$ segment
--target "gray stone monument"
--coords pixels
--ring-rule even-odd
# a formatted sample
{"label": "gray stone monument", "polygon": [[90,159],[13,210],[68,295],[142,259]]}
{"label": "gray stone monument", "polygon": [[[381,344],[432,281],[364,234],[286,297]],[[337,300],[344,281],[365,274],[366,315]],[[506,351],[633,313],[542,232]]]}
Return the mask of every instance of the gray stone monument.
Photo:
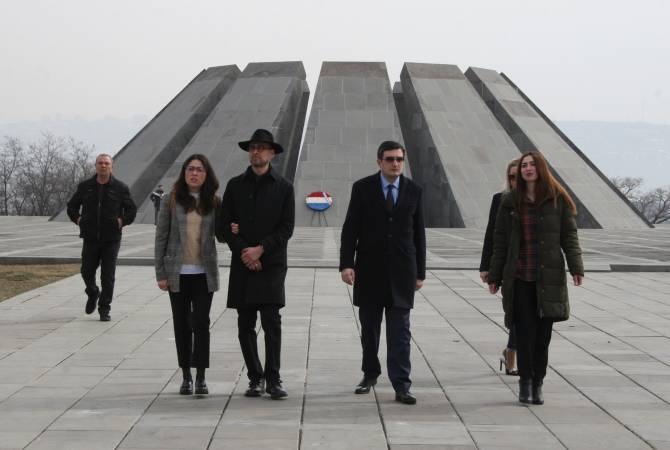
{"label": "gray stone monument", "polygon": [[505,170],[509,161],[519,156],[519,151],[478,95],[458,67],[453,65],[405,63],[401,75],[401,86],[396,85],[395,94],[405,140],[410,149],[409,156],[415,181],[423,186],[426,222],[429,227],[486,227],[492,194],[501,190],[505,181]]}
{"label": "gray stone monument", "polygon": [[545,156],[557,178],[569,191],[578,205],[578,226],[585,228],[628,229],[646,228],[650,225],[642,218],[610,183],[605,181],[606,177],[580,152],[576,152],[552,123],[522,96],[518,89],[492,69],[470,68],[465,72],[468,78],[522,153],[537,149]]}
{"label": "gray stone monument", "polygon": [[[243,172],[249,164],[248,155],[238,147],[238,142],[249,138],[255,129],[262,128],[270,130],[286,152],[273,159],[273,165],[289,182],[293,180],[309,93],[305,77],[305,72],[301,62],[269,62],[267,63],[250,63],[209,116],[189,143],[173,161],[169,170],[164,171],[161,182],[168,191],[174,182],[185,159],[193,153],[202,153],[208,157],[214,168],[221,184],[220,193],[222,194],[229,179]],[[152,204],[147,197],[140,208],[142,223],[153,223]]]}
{"label": "gray stone monument", "polygon": [[[296,195],[296,226],[313,226],[326,225],[339,228],[344,221],[353,182],[379,170],[376,161],[376,151],[381,141],[392,140],[403,143],[385,63],[381,62],[323,62],[313,102],[294,183]],[[332,207],[321,214],[309,209],[305,203],[306,195],[316,191],[325,191],[333,197]]]}

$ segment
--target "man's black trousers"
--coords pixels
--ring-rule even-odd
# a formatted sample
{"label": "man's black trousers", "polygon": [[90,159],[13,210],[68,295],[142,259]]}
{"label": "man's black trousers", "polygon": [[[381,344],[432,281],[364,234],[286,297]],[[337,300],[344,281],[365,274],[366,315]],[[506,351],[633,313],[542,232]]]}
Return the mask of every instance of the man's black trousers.
{"label": "man's black trousers", "polygon": [[389,378],[396,392],[408,392],[411,385],[410,374],[411,370],[410,353],[411,338],[410,325],[410,309],[369,305],[359,307],[359,318],[361,325],[361,338],[363,353],[362,370],[366,378],[373,379],[378,377],[382,373],[378,355],[382,318],[385,312],[386,320],[387,366]]}
{"label": "man's black trousers", "polygon": [[[251,305],[248,307],[238,308],[238,336],[245,363],[248,370],[247,374],[250,381],[258,381],[264,378],[269,385],[280,381],[281,327],[281,316],[279,312],[280,305]],[[257,312],[260,312],[261,322],[265,340],[265,370],[261,364],[258,354],[256,328]]]}
{"label": "man's black trousers", "polygon": [[99,242],[85,239],[83,243],[82,252],[82,257],[81,274],[86,286],[85,292],[89,296],[95,295],[98,291],[98,287],[96,283],[96,272],[99,265],[101,269],[101,291],[98,303],[98,310],[101,314],[110,312],[114,288],[116,263],[121,241]]}
{"label": "man's black trousers", "polygon": [[184,368],[194,367],[199,368],[208,368],[210,352],[210,320],[209,315],[211,307],[213,292],[208,292],[206,274],[195,274],[191,275],[180,275],[180,292],[169,292],[172,312],[176,347],[179,367]]}

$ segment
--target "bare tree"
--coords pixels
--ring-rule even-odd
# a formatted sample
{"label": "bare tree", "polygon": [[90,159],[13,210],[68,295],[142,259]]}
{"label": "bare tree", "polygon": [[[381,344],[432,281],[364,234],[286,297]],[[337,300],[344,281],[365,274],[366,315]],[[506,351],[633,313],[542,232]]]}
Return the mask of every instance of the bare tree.
{"label": "bare tree", "polygon": [[615,177],[610,178],[611,182],[629,199],[637,197],[640,192],[642,188],[643,182],[643,178],[637,177]]}
{"label": "bare tree", "polygon": [[660,187],[649,191],[643,189],[644,182],[642,178],[626,177],[614,177],[610,180],[652,224],[658,224],[670,221],[670,186],[664,188]]}
{"label": "bare tree", "polygon": [[24,156],[24,150],[23,145],[19,139],[12,137],[6,136],[0,147],[0,200],[2,203],[2,215],[9,215],[11,201],[13,196],[13,191],[15,187],[13,181],[13,177],[17,170],[22,164]]}
{"label": "bare tree", "polygon": [[39,141],[25,145],[18,138],[7,137],[0,148],[0,198],[4,214],[31,215],[52,215],[61,210],[72,195],[78,183],[95,171],[92,157],[93,147],[71,138],[57,137],[50,133],[44,133]]}

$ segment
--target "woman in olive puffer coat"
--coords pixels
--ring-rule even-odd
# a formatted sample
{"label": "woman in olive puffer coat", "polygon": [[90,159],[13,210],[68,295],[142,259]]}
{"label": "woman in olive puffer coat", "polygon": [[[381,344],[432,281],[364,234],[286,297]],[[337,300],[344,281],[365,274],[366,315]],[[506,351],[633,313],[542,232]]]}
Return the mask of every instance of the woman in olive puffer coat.
{"label": "woman in olive puffer coat", "polygon": [[548,349],[551,338],[553,322],[568,320],[569,308],[565,262],[566,258],[575,286],[581,285],[584,272],[575,219],[576,206],[567,192],[552,175],[544,158],[539,152],[533,151],[524,154],[519,163],[517,174],[517,187],[502,198],[496,221],[493,250],[488,276],[489,290],[494,295],[502,285],[506,327],[515,324],[517,336],[517,362],[519,374],[519,401],[523,403],[543,404],[542,386],[548,363]]}

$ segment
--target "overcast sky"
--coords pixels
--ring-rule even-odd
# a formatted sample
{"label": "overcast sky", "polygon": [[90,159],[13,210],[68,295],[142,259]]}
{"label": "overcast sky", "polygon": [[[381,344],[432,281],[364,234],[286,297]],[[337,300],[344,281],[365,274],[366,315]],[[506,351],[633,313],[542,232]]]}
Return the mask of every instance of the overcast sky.
{"label": "overcast sky", "polygon": [[0,122],[27,121],[55,115],[95,119],[106,116],[128,117],[140,114],[152,117],[203,68],[236,63],[241,70],[248,62],[303,60],[313,93],[322,61],[386,61],[391,83],[397,81],[404,61],[457,64],[464,72],[471,65],[505,72],[552,120],[641,121],[670,124],[670,8],[664,0],[611,1],[433,0],[380,1],[352,0],[199,1],[85,0],[33,1],[1,1],[0,6]]}

